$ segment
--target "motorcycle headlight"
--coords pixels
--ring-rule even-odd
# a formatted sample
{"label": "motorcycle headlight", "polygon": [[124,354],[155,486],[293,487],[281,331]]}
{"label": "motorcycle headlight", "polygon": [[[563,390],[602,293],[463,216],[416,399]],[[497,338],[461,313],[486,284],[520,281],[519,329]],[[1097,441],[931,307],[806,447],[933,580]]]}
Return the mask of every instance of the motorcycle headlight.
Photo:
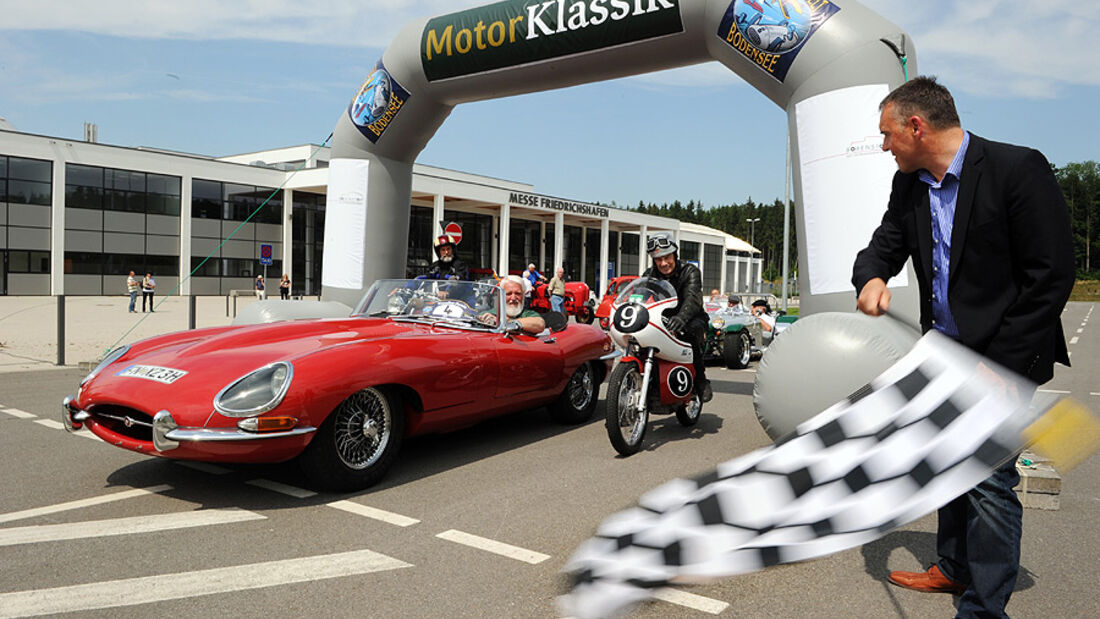
{"label": "motorcycle headlight", "polygon": [[80,385],[82,386],[96,376],[100,371],[126,354],[130,350],[130,345],[124,345],[109,352],[97,366],[85,377],[81,380]]}
{"label": "motorcycle headlight", "polygon": [[271,410],[279,405],[289,388],[293,374],[293,366],[287,362],[279,362],[261,368],[239,378],[220,391],[214,399],[214,409],[226,417],[252,417]]}
{"label": "motorcycle headlight", "polygon": [[718,317],[713,319],[711,323],[711,326],[716,329],[721,329],[725,326],[725,322],[723,318]]}

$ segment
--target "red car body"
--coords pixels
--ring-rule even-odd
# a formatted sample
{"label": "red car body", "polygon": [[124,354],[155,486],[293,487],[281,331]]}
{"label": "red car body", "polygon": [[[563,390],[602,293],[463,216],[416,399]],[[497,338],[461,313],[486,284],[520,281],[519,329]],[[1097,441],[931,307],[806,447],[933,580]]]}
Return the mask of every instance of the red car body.
{"label": "red car body", "polygon": [[612,306],[620,290],[628,283],[638,278],[636,276],[620,276],[611,279],[605,292],[595,310],[595,316],[599,321],[600,326],[606,331],[610,326],[610,318]]}
{"label": "red car body", "polygon": [[[85,426],[101,439],[128,450],[162,457],[211,462],[269,463],[302,457],[304,470],[315,485],[341,489],[362,488],[379,480],[405,437],[458,429],[504,413],[546,405],[559,421],[577,423],[588,418],[595,406],[599,383],[608,373],[615,353],[608,337],[594,326],[573,324],[559,331],[530,335],[456,318],[400,313],[370,317],[365,303],[350,318],[299,320],[178,332],[137,342],[120,354],[112,353],[64,404],[63,419],[70,430]],[[273,400],[241,414],[237,402],[261,402],[267,395]],[[503,312],[503,306],[490,303],[489,312]],[[453,299],[434,304],[467,305]],[[495,291],[496,286],[465,284]]]}

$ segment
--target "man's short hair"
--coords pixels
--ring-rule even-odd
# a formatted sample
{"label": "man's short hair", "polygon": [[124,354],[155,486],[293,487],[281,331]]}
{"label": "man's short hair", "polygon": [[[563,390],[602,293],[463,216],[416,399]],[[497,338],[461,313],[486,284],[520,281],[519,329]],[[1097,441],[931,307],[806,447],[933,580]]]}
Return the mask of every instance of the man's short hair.
{"label": "man's short hair", "polygon": [[935,76],[919,76],[903,84],[888,94],[879,105],[880,111],[892,103],[897,117],[903,120],[914,115],[922,116],[933,129],[941,130],[960,126],[960,122],[953,98],[948,89],[937,82]]}

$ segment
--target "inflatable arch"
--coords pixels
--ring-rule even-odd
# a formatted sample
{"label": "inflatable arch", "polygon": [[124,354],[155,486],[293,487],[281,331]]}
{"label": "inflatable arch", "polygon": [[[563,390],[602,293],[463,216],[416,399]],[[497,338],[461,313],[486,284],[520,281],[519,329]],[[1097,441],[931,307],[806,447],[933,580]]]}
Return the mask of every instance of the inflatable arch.
{"label": "inflatable arch", "polygon": [[[721,62],[787,112],[793,166],[803,313],[854,310],[850,277],[853,254],[865,245],[884,210],[896,164],[880,147],[877,106],[882,97],[917,71],[914,55],[905,32],[854,0],[508,0],[411,22],[397,35],[336,125],[332,144],[325,233],[322,298],[354,306],[367,285],[379,278],[404,276],[407,252],[413,162],[456,104],[564,87],[712,61]],[[911,267],[894,281],[894,307],[916,319],[917,300]]]}

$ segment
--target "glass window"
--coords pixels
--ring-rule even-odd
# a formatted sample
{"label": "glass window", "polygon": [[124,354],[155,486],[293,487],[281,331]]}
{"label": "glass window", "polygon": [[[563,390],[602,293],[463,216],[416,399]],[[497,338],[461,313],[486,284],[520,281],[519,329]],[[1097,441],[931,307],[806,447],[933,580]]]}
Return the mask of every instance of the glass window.
{"label": "glass window", "polygon": [[7,182],[5,178],[0,178],[0,202],[7,202]]}
{"label": "glass window", "polygon": [[213,257],[208,259],[204,257],[192,257],[191,264],[192,276],[220,276],[221,272],[219,267],[221,263],[220,259]]}
{"label": "glass window", "polygon": [[52,202],[51,183],[22,180],[17,180],[13,178],[8,180],[7,195],[7,201],[14,203],[32,204],[50,206]]}
{"label": "glass window", "polygon": [[8,251],[8,271],[14,273],[25,273],[29,272],[29,251],[13,250]]}
{"label": "glass window", "polygon": [[103,254],[99,253],[85,252],[65,252],[64,274],[93,274],[97,275],[102,274],[102,270]]}
{"label": "glass window", "polygon": [[5,178],[8,176],[7,171],[8,161],[8,157],[0,155],[0,178]]}
{"label": "glass window", "polygon": [[128,275],[131,270],[138,274],[142,274],[145,260],[144,255],[138,254],[117,254],[109,253],[104,255],[103,266],[103,275],[118,275],[123,276]]}
{"label": "glass window", "polygon": [[708,292],[714,289],[722,289],[721,275],[722,263],[724,256],[723,247],[715,244],[704,244],[703,249],[704,255],[702,276],[703,278],[703,289]]}
{"label": "glass window", "polygon": [[8,157],[8,172],[7,176],[11,179],[42,182],[48,184],[52,183],[52,162],[43,160]]}
{"label": "glass window", "polygon": [[66,207],[77,208],[102,209],[103,203],[103,192],[102,188],[98,187],[75,185],[67,185],[65,203]]}
{"label": "glass window", "polygon": [[699,262],[700,243],[691,241],[682,241],[680,244],[680,259],[686,261]]}
{"label": "glass window", "polygon": [[174,196],[180,196],[181,192],[181,177],[153,174],[151,173],[147,175],[147,192],[152,193]]}
{"label": "glass window", "polygon": [[[179,270],[179,256],[146,255],[145,258],[145,271],[153,273],[154,276],[175,276]],[[166,293],[167,291],[162,292],[162,294]]]}
{"label": "glass window", "polygon": [[87,166],[71,164],[66,164],[66,185],[80,185],[90,187],[97,187],[102,188],[104,183],[104,169],[99,167]]}
{"label": "glass window", "polygon": [[408,277],[415,277],[426,273],[429,265],[436,259],[433,246],[432,222],[433,208],[411,206],[410,211],[409,244],[406,269]]}

